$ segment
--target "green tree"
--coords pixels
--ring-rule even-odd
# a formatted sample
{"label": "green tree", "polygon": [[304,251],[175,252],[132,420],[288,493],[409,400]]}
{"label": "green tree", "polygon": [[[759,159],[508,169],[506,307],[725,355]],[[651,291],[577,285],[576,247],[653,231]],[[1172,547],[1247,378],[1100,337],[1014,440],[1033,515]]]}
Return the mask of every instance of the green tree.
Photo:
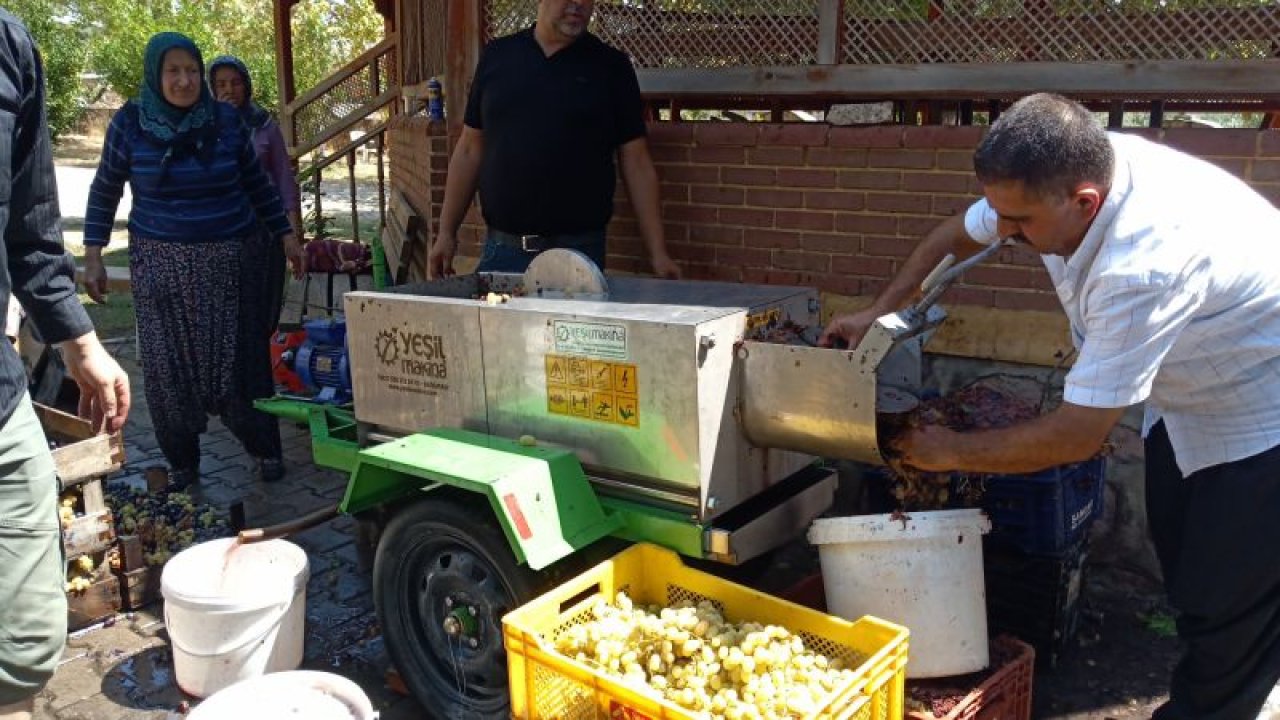
{"label": "green tree", "polygon": [[[89,66],[104,75],[109,86],[122,97],[136,97],[142,76],[142,52],[151,34],[166,30],[177,30],[191,36],[201,48],[207,61],[220,54],[234,54],[246,63],[253,78],[255,101],[272,110],[278,107],[272,4],[264,0],[64,0],[75,5],[75,15],[90,29]],[[292,10],[296,87],[302,92],[382,38],[383,23],[370,0],[301,0]]]}
{"label": "green tree", "polygon": [[72,128],[78,119],[83,106],[83,90],[80,80],[87,56],[85,40],[68,10],[66,2],[58,0],[7,0],[5,7],[24,22],[35,40],[44,66],[48,122],[51,135],[55,138]]}

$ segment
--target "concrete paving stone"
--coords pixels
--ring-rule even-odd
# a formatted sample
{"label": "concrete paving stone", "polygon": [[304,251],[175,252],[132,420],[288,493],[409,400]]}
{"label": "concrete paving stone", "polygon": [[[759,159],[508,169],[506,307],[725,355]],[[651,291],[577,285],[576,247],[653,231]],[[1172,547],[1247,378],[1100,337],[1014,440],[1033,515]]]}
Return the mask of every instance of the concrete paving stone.
{"label": "concrete paving stone", "polygon": [[203,482],[191,489],[191,494],[196,501],[224,509],[245,497],[244,491],[221,483]]}
{"label": "concrete paving stone", "polygon": [[234,438],[218,439],[210,440],[206,438],[201,445],[202,455],[210,455],[222,459],[242,458],[245,454],[244,448]]}
{"label": "concrete paving stone", "polygon": [[200,461],[200,469],[202,476],[206,475],[210,476],[219,475],[225,471],[242,472],[246,469],[247,464],[240,461],[238,458],[229,460],[217,457],[207,453],[202,453]]}
{"label": "concrete paving stone", "polygon": [[309,442],[305,444],[298,442],[291,443],[283,440],[282,457],[289,463],[291,467],[296,467],[309,466],[313,460],[313,452]]}
{"label": "concrete paving stone", "polygon": [[304,548],[309,554],[324,555],[348,543],[354,542],[355,536],[353,530],[341,530],[333,527],[331,523],[326,523],[294,535],[291,540]]}
{"label": "concrete paving stone", "polygon": [[332,628],[325,634],[308,634],[310,650],[307,654],[315,662],[324,662],[329,664],[331,668],[345,668],[351,666],[351,662],[360,662],[369,665],[376,664],[382,652],[381,645],[370,647],[369,643],[377,637],[379,630],[376,615],[371,612],[360,614],[348,621]]}
{"label": "concrete paving stone", "polygon": [[309,492],[302,492],[291,498],[288,504],[261,505],[253,507],[246,503],[246,517],[260,525],[272,525],[289,521],[333,505],[335,501],[313,495]]}
{"label": "concrete paving stone", "polygon": [[137,634],[148,637],[160,637],[167,640],[161,605],[157,603],[149,607],[122,614],[121,616],[131,629]]}
{"label": "concrete paving stone", "polygon": [[154,635],[147,635],[138,632],[135,624],[112,619],[112,625],[102,627],[68,638],[65,657],[74,657],[87,652],[86,659],[93,661],[99,672],[104,672],[127,656],[155,646],[158,642]]}
{"label": "concrete paving stone", "polygon": [[314,603],[309,596],[307,606],[307,634],[327,641],[329,633],[332,629],[342,626],[351,621],[369,614],[372,608],[363,606],[356,607],[346,606],[330,600],[319,598]]}
{"label": "concrete paving stone", "polygon": [[102,695],[122,707],[143,710],[174,710],[185,698],[175,683],[172,654],[167,644],[161,644],[124,658],[102,674]]}
{"label": "concrete paving stone", "polygon": [[61,663],[48,683],[39,695],[47,700],[49,710],[56,712],[101,693],[101,678],[95,670],[95,663],[88,657],[86,652],[85,656]]}
{"label": "concrete paving stone", "polygon": [[[368,574],[351,568],[338,571],[330,571],[318,574],[313,574],[308,583],[308,592],[329,592],[336,602],[351,606],[355,606],[360,603],[366,603],[369,608],[373,607],[371,598],[372,584]],[[361,599],[368,597],[367,601]]]}
{"label": "concrete paving stone", "polygon": [[[105,696],[94,696],[46,717],[52,720],[165,720],[171,716],[173,709],[165,708],[146,709],[123,707]],[[42,720],[42,715],[35,715],[33,720]]]}
{"label": "concrete paving stone", "polygon": [[249,470],[238,468],[227,468],[211,475],[206,475],[202,470],[201,484],[219,485],[245,492],[249,491],[256,486],[260,484]]}
{"label": "concrete paving stone", "polygon": [[340,501],[344,498],[346,491],[346,483],[339,485],[335,485],[325,488],[319,490],[319,494],[328,500],[336,502]]}

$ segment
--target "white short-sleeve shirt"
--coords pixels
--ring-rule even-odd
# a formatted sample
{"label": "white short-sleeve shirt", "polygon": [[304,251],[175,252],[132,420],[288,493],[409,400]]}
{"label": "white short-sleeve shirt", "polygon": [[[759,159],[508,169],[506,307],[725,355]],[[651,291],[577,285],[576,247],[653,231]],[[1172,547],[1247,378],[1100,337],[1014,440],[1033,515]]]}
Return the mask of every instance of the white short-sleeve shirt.
{"label": "white short-sleeve shirt", "polygon": [[[1112,188],[1080,247],[1070,257],[1042,256],[1071,325],[1078,356],[1065,381],[1064,400],[1088,407],[1122,407],[1145,401],[1144,434],[1163,417],[1183,475],[1211,466],[1249,457],[1280,444],[1280,211],[1239,179],[1216,166],[1139,137],[1110,134],[1117,161]],[[980,243],[995,241],[996,213],[981,199],[965,215],[966,232]]]}

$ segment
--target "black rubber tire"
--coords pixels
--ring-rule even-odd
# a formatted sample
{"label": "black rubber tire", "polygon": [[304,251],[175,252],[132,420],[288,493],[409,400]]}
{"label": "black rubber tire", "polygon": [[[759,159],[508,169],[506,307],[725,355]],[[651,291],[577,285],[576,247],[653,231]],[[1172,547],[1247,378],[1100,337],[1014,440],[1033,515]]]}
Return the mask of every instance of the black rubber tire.
{"label": "black rubber tire", "polygon": [[[505,651],[502,645],[501,616],[535,596],[548,577],[517,564],[506,539],[490,509],[473,496],[441,489],[398,511],[383,531],[376,552],[373,579],[374,600],[387,650],[402,679],[427,712],[443,720],[487,720],[510,717],[510,702]],[[447,600],[476,608],[477,629],[464,641],[443,632]],[[479,644],[474,649],[468,644],[473,636]]]}

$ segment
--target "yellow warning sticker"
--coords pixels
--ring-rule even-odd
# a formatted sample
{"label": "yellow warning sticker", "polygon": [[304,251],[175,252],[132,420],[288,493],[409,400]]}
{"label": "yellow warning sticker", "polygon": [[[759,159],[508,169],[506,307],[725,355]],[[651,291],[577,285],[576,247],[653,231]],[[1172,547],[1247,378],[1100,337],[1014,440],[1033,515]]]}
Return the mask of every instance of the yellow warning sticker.
{"label": "yellow warning sticker", "polygon": [[591,387],[590,374],[590,362],[582,358],[571,358],[568,358],[568,366],[569,382],[572,386],[584,388]]}
{"label": "yellow warning sticker", "polygon": [[619,394],[615,396],[616,404],[615,416],[617,423],[633,427],[638,427],[639,423],[639,403],[636,397]]}
{"label": "yellow warning sticker", "polygon": [[569,390],[569,398],[570,412],[572,415],[586,418],[592,417],[591,406],[591,395],[590,391],[573,388]]}
{"label": "yellow warning sticker", "polygon": [[746,325],[746,331],[748,335],[757,331],[768,331],[777,327],[780,323],[782,319],[781,309],[776,307],[748,315]]}
{"label": "yellow warning sticker", "polygon": [[613,386],[613,368],[612,363],[596,361],[590,361],[590,373],[591,387],[596,390],[605,391],[612,390]]}
{"label": "yellow warning sticker", "polygon": [[634,395],[638,394],[638,375],[636,366],[631,364],[615,363],[613,366],[614,378],[613,387],[616,392]]}
{"label": "yellow warning sticker", "polygon": [[549,355],[545,357],[546,377],[548,384],[565,384],[567,381],[567,363],[566,358],[553,355]]}
{"label": "yellow warning sticker", "polygon": [[615,397],[613,393],[609,392],[593,392],[591,396],[592,398],[592,419],[604,422],[613,422],[615,417]]}
{"label": "yellow warning sticker", "polygon": [[576,417],[631,427],[639,427],[638,370],[634,364],[611,362],[564,355],[548,355],[544,357],[546,377],[547,409],[550,414]]}
{"label": "yellow warning sticker", "polygon": [[549,385],[547,386],[548,402],[548,413],[565,415],[569,414],[569,389],[561,385]]}

